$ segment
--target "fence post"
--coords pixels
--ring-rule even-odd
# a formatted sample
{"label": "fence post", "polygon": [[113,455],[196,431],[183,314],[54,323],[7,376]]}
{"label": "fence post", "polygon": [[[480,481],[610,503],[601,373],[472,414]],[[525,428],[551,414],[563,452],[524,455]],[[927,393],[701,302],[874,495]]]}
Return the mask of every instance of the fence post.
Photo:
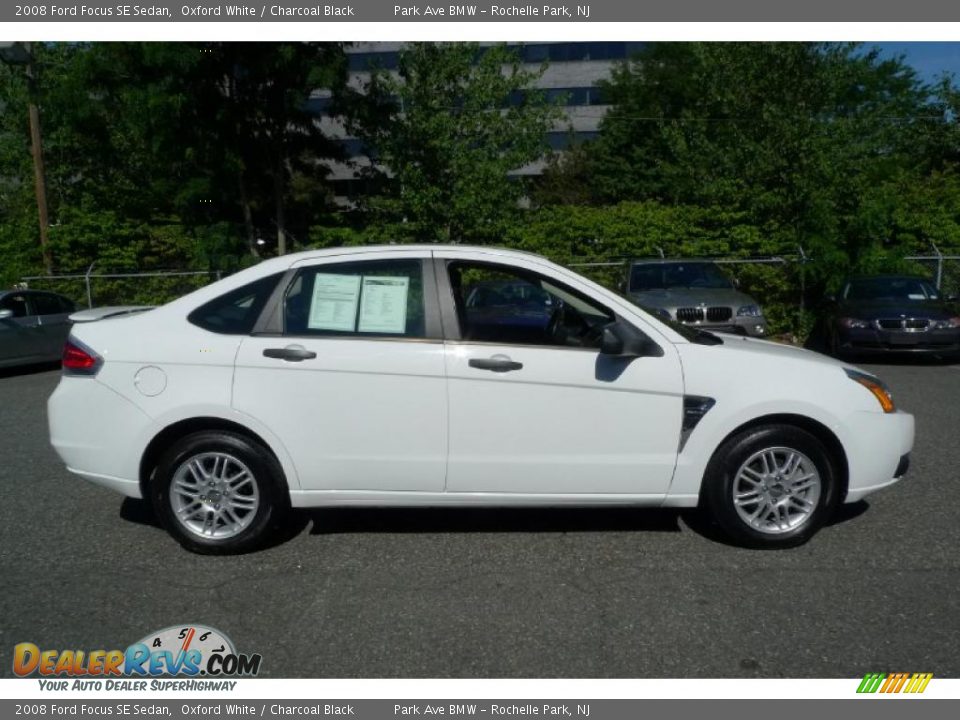
{"label": "fence post", "polygon": [[91,273],[96,261],[92,261],[85,274],[86,293],[87,293],[88,308],[92,308]]}
{"label": "fence post", "polygon": [[800,311],[799,322],[802,324],[805,311],[805,266],[808,259],[802,246],[798,243],[797,247],[800,255],[800,298],[799,307]]}
{"label": "fence post", "polygon": [[931,244],[937,257],[936,287],[940,292],[942,283],[943,263],[944,259],[943,255],[935,243],[931,239]]}

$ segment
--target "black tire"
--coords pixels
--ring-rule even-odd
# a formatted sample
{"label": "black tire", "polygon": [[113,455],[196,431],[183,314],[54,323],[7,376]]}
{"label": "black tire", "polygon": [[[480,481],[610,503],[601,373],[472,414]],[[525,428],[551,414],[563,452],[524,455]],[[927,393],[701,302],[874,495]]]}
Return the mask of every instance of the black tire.
{"label": "black tire", "polygon": [[[245,553],[261,547],[280,523],[289,508],[289,495],[282,470],[273,455],[260,444],[244,436],[229,431],[198,431],[178,440],[162,454],[150,485],[150,499],[158,517],[166,530],[186,549],[199,554],[220,555]],[[206,453],[214,453],[226,455],[245,465],[255,485],[257,494],[257,508],[243,516],[245,527],[232,536],[219,538],[198,535],[177,518],[171,497],[170,488],[178,471],[188,461]]]}
{"label": "black tire", "polygon": [[[770,424],[750,428],[731,437],[716,450],[706,470],[701,504],[731,540],[742,546],[763,549],[772,549],[794,547],[807,542],[830,518],[839,502],[840,489],[836,464],[825,446],[816,436],[796,426],[781,424]],[[805,519],[790,529],[761,531],[747,522],[739,513],[734,502],[734,483],[743,464],[757,453],[770,448],[786,448],[800,453],[813,463],[820,478],[819,496]],[[747,506],[743,512],[749,512],[752,507],[761,508],[762,502],[754,506]]]}

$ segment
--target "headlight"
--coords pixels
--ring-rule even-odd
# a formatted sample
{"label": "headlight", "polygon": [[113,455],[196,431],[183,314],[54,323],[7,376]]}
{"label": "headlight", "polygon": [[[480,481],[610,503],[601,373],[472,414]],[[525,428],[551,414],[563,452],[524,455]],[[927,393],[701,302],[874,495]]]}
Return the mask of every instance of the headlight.
{"label": "headlight", "polygon": [[881,407],[885,413],[891,413],[895,411],[895,405],[891,394],[885,384],[877,377],[848,368],[844,368],[845,372],[850,379],[860,384],[870,391],[880,403]]}
{"label": "headlight", "polygon": [[931,321],[930,326],[931,329],[953,329],[960,328],[960,317],[954,317],[943,320],[935,320]]}
{"label": "headlight", "polygon": [[740,307],[737,311],[737,316],[757,317],[762,316],[762,311],[760,307],[756,305],[746,305]]}
{"label": "headlight", "polygon": [[869,321],[856,318],[842,317],[837,320],[840,326],[848,329],[865,328],[869,328]]}

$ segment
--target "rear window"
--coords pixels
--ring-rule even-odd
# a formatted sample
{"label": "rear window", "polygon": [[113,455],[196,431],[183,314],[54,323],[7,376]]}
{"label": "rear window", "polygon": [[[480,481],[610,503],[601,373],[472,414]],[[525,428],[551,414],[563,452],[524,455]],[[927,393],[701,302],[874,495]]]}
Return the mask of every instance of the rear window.
{"label": "rear window", "polygon": [[74,312],[75,307],[72,301],[58,295],[38,293],[33,296],[33,300],[36,314],[41,315],[46,315],[70,313]]}
{"label": "rear window", "polygon": [[264,306],[282,274],[278,273],[258,280],[229,292],[199,307],[188,316],[188,321],[197,326],[209,331],[222,334],[250,334]]}

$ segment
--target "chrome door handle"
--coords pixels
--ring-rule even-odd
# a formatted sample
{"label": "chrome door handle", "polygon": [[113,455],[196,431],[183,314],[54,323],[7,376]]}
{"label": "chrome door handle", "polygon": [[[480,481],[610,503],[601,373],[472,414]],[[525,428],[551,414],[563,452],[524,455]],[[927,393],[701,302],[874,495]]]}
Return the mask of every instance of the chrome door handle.
{"label": "chrome door handle", "polygon": [[468,361],[468,365],[475,368],[500,373],[513,371],[523,369],[523,364],[519,362],[513,361],[507,356],[500,355],[489,358],[472,358]]}
{"label": "chrome door handle", "polygon": [[282,348],[268,348],[263,350],[263,355],[270,358],[281,359],[290,362],[299,362],[306,359],[313,359],[317,356],[316,352],[310,351],[299,345],[292,345]]}

